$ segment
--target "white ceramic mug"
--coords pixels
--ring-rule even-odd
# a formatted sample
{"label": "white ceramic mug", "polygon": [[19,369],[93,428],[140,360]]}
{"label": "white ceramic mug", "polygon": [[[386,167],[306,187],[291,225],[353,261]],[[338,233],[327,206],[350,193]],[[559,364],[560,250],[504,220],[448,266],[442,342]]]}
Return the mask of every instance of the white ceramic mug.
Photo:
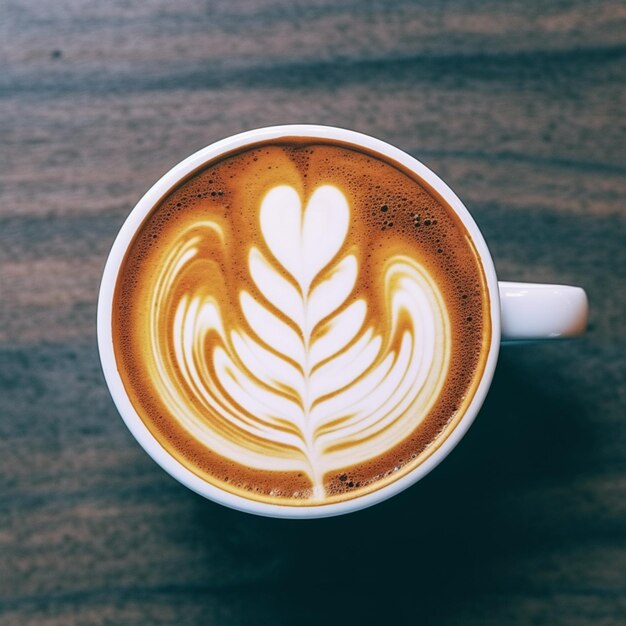
{"label": "white ceramic mug", "polygon": [[[378,503],[402,491],[422,478],[443,460],[463,437],[479,411],[492,381],[501,341],[536,340],[578,336],[585,331],[588,312],[587,296],[582,288],[569,286],[525,283],[498,282],[492,258],[479,229],[463,203],[439,177],[413,157],[382,141],[353,131],[317,125],[287,125],[252,130],[219,141],[195,153],[170,170],[141,198],[124,223],[114,243],[106,264],[99,293],[97,330],[100,356],[105,378],[114,401],[127,426],[140,444],[157,463],[177,480],[202,496],[232,508],[261,515],[286,518],[317,518],[349,513]],[[157,203],[190,173],[206,163],[224,154],[256,143],[282,137],[301,137],[336,140],[379,153],[413,171],[437,192],[458,215],[473,240],[485,273],[491,315],[492,337],[482,379],[466,412],[456,427],[434,453],[421,464],[394,482],[370,493],[337,503],[296,507],[258,502],[224,491],[202,479],[177,461],[161,446],[146,427],[129,400],[116,365],[112,336],[112,301],[120,267],[128,247],[144,219]]]}

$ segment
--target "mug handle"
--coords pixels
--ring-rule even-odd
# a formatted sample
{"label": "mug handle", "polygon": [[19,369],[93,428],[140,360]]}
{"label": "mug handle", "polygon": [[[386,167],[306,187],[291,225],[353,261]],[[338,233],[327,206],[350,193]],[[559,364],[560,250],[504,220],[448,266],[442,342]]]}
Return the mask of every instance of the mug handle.
{"label": "mug handle", "polygon": [[574,286],[499,281],[499,286],[501,313],[501,337],[503,342],[510,342],[575,337],[582,335],[585,331],[588,319],[588,299],[584,289]]}

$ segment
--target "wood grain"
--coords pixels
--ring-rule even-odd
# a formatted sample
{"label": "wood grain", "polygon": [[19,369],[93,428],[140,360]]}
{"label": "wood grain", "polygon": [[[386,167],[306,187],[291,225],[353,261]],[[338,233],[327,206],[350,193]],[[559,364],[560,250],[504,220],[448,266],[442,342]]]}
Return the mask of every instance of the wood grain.
{"label": "wood grain", "polygon": [[[459,0],[372,2],[309,0],[142,2],[0,0],[0,503],[0,624],[308,624],[329,623],[520,624],[614,624],[626,621],[626,329],[623,281],[626,259],[626,4],[622,1]],[[131,207],[157,178],[187,155],[217,139],[255,126],[312,121],[353,128],[399,145],[438,172],[467,204],[487,238],[501,278],[582,284],[592,303],[591,332],[581,341],[519,347],[503,351],[492,390],[476,424],[452,456],[423,482],[385,504],[345,518],[296,523],[257,518],[229,511],[193,495],[159,470],[133,440],[113,407],[101,375],[95,341],[95,306],[100,275],[113,238]]]}

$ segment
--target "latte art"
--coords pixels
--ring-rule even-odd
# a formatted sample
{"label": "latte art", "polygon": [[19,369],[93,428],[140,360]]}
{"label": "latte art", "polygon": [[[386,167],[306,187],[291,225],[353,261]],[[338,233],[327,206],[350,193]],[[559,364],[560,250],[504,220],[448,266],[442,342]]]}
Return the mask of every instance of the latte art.
{"label": "latte art", "polygon": [[209,482],[243,497],[295,506],[331,503],[375,490],[401,476],[432,453],[459,421],[480,379],[490,333],[482,270],[461,222],[442,203],[412,177],[388,163],[343,146],[321,144],[309,145],[295,141],[281,145],[261,144],[208,165],[171,192],[144,221],[124,260],[114,300],[113,336],[118,367],[131,402],[157,441],[182,463]]}
{"label": "latte art", "polygon": [[[215,264],[224,253],[224,234],[218,222],[198,223],[181,232],[168,254],[157,279],[158,286],[149,305],[155,384],[169,411],[198,441],[236,463],[259,469],[301,472],[311,480],[314,499],[325,499],[324,474],[378,457],[408,436],[427,413],[445,379],[450,352],[450,330],[445,305],[432,277],[412,259],[399,255],[390,258],[384,271],[384,300],[389,322],[383,333],[366,323],[367,302],[361,298],[349,302],[360,272],[355,254],[339,254],[346,240],[351,214],[346,198],[335,186],[318,186],[305,207],[295,188],[283,184],[270,190],[260,205],[261,247],[251,246],[248,256],[248,271],[259,293],[241,291],[238,304],[246,324],[230,324],[217,284],[199,285],[197,289],[179,289],[177,284],[205,249],[214,251]],[[173,355],[168,356],[167,344],[173,346]]]}

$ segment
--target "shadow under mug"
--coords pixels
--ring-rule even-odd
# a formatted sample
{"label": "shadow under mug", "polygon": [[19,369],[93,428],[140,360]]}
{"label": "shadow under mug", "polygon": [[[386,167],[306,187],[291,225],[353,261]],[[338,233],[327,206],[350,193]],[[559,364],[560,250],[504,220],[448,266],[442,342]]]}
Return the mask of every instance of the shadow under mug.
{"label": "shadow under mug", "polygon": [[[389,144],[361,133],[338,128],[315,125],[285,125],[258,129],[235,135],[212,144],[192,155],[167,172],[140,200],[128,216],[113,245],[106,264],[99,292],[97,330],[99,351],[104,375],[112,397],[125,423],[139,443],[160,466],[177,480],[202,496],[229,507],[250,513],[279,518],[316,518],[333,516],[360,510],[387,499],[417,482],[441,462],[460,441],[474,420],[485,398],[492,381],[501,342],[540,340],[577,336],[583,334],[587,325],[588,305],[586,292],[579,287],[530,283],[498,282],[492,258],[480,230],[462,202],[440,178],[418,160]],[[264,141],[286,138],[293,137],[337,141],[380,154],[384,159],[396,162],[413,172],[442,197],[463,223],[472,239],[484,270],[490,307],[492,334],[483,374],[472,400],[458,424],[434,453],[407,474],[375,491],[340,502],[293,506],[265,503],[247,499],[223,490],[203,479],[181,464],[164,449],[149,431],[131,403],[119,374],[114,353],[112,331],[113,297],[121,265],[131,242],[146,217],[159,201],[187,176],[205,164],[233,151]]]}

